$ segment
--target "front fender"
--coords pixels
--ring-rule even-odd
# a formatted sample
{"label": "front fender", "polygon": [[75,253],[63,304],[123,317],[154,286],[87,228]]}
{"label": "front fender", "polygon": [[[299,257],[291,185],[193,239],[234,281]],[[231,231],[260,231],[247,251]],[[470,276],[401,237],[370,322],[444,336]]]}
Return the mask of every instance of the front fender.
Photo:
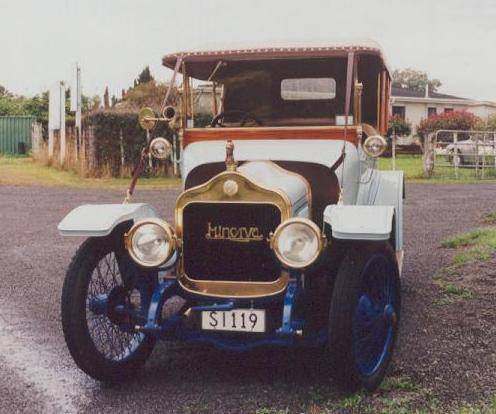
{"label": "front fender", "polygon": [[63,236],[76,236],[101,237],[109,235],[118,224],[128,221],[137,221],[144,218],[159,217],[156,211],[150,205],[143,203],[133,203],[129,204],[109,204],[83,205],[74,209],[68,214],[64,218],[58,225],[59,233]]}
{"label": "front fender", "polygon": [[394,206],[376,206],[370,205],[366,206],[362,205],[329,205],[324,212],[324,220],[331,228],[333,238],[345,240],[367,240],[372,241],[389,240],[393,229],[393,219],[395,212]]}

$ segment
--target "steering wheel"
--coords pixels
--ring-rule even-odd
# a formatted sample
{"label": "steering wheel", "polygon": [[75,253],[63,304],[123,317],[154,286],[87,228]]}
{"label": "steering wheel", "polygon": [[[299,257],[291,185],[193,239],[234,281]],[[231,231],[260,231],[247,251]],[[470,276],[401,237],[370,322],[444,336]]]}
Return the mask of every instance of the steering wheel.
{"label": "steering wheel", "polygon": [[262,122],[251,113],[246,111],[238,110],[231,110],[229,111],[224,111],[215,116],[212,120],[210,126],[213,127],[225,127],[223,124],[226,118],[231,119],[233,118],[239,121],[241,127],[244,127],[246,123],[250,121],[255,122],[259,126],[263,126]]}

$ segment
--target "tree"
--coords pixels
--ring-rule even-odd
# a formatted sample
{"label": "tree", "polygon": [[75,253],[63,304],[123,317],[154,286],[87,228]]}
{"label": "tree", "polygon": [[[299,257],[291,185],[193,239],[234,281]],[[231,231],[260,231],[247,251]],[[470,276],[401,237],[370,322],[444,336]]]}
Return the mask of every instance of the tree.
{"label": "tree", "polygon": [[472,130],[476,124],[480,123],[480,118],[468,111],[452,111],[430,116],[431,117],[422,119],[417,128],[417,133],[423,141],[427,136],[427,135],[438,130]]}
{"label": "tree", "polygon": [[[27,114],[35,116],[38,119],[48,119],[49,101],[49,94],[47,90],[29,99],[25,99],[24,106],[24,110]],[[66,92],[66,114],[68,114],[67,102],[68,96]]]}
{"label": "tree", "polygon": [[425,91],[427,85],[429,85],[429,90],[433,92],[437,90],[442,84],[439,79],[429,79],[429,78],[426,72],[412,69],[413,68],[408,68],[404,69],[399,69],[393,71],[392,78],[392,84],[394,87],[407,88],[411,90],[420,91]]}
{"label": "tree", "polygon": [[139,75],[137,79],[137,84],[143,84],[154,80],[153,76],[152,76],[150,71],[149,66],[146,66]]}
{"label": "tree", "polygon": [[107,109],[110,107],[110,103],[109,96],[108,86],[106,86],[104,93],[104,108]]}
{"label": "tree", "polygon": [[[118,106],[121,110],[136,111],[145,106],[150,106],[156,113],[160,112],[164,97],[166,95],[168,88],[168,84],[153,80],[144,84],[140,84],[135,87],[128,90]],[[169,97],[169,104],[177,106],[178,96],[177,88],[173,88]]]}
{"label": "tree", "polygon": [[0,85],[0,97],[7,96],[12,96],[12,95],[4,86]]}

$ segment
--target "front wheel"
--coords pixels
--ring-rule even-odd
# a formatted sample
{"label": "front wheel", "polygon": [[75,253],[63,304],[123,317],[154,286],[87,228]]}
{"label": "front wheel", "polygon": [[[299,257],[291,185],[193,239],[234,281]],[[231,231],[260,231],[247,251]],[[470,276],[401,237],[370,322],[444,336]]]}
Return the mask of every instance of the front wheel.
{"label": "front wheel", "polygon": [[132,263],[123,247],[122,233],[102,238],[91,238],[86,240],[77,251],[68,269],[63,287],[61,313],[64,336],[71,355],[79,368],[92,377],[101,381],[118,381],[132,376],[144,363],[152,351],[155,342],[154,338],[134,331],[134,325],[143,319],[153,291],[154,282],[152,276],[140,273],[138,268]]}
{"label": "front wheel", "polygon": [[338,271],[335,282],[331,300],[328,331],[329,353],[331,373],[338,384],[351,391],[362,387],[370,391],[375,390],[382,381],[390,361],[397,335],[401,304],[399,271],[394,251],[389,243],[369,243],[357,245],[350,245]]}

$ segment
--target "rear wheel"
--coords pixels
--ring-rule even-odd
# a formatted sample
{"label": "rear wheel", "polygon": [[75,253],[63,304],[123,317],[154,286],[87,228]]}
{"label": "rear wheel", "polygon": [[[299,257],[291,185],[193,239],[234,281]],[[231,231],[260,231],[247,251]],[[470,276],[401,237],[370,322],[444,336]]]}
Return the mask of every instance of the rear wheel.
{"label": "rear wheel", "polygon": [[150,275],[140,274],[139,269],[132,263],[123,247],[122,232],[103,238],[91,238],[85,241],[76,253],[68,269],[64,283],[62,297],[62,322],[65,339],[72,357],[80,369],[95,379],[103,381],[115,381],[125,379],[134,374],[138,368],[142,366],[152,351],[155,342],[154,338],[134,331],[134,326],[143,320],[153,291],[154,281]]}
{"label": "rear wheel", "polygon": [[368,245],[351,245],[338,270],[332,295],[329,318],[329,355],[332,375],[340,385],[351,391],[361,387],[371,391],[377,388],[383,379],[391,358],[398,330],[401,302],[399,273],[394,251],[389,243],[369,243]]}

